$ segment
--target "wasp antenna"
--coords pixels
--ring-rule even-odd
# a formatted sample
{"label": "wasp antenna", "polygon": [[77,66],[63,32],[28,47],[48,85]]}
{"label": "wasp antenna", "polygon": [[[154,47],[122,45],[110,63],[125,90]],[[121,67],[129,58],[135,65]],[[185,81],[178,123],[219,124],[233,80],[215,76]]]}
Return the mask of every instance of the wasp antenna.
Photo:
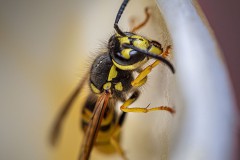
{"label": "wasp antenna", "polygon": [[130,0],[124,0],[120,7],[115,20],[115,24],[119,24],[118,23],[125,8],[129,1]]}
{"label": "wasp antenna", "polygon": [[114,24],[114,28],[118,34],[120,34],[122,36],[126,36],[126,34],[122,32],[123,31],[119,28],[118,24]]}
{"label": "wasp antenna", "polygon": [[118,23],[122,15],[123,11],[124,11],[127,4],[128,4],[129,0],[124,0],[120,7],[115,20],[114,27],[117,33],[121,35],[122,36],[126,36],[121,30],[118,25]]}
{"label": "wasp antenna", "polygon": [[130,48],[138,52],[146,55],[152,58],[157,59],[163,62],[164,63],[171,69],[172,73],[175,73],[175,70],[172,64],[168,60],[163,57],[159,55],[154,54],[150,52],[148,52],[144,50],[138,48],[131,45],[125,44],[124,44],[121,46],[128,48]]}

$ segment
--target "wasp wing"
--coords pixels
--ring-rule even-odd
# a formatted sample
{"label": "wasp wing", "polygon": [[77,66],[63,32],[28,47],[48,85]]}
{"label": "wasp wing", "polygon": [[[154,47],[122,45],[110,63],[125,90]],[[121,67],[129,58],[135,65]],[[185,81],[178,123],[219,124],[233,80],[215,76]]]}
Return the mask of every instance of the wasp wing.
{"label": "wasp wing", "polygon": [[93,110],[93,115],[90,121],[89,122],[88,127],[85,134],[81,148],[79,159],[80,160],[88,160],[93,146],[97,137],[100,126],[105,112],[107,107],[108,102],[110,95],[110,93],[108,93],[104,92],[98,99],[95,105],[94,112]]}
{"label": "wasp wing", "polygon": [[62,108],[58,115],[58,116],[55,121],[50,134],[50,143],[53,145],[55,145],[59,137],[63,122],[73,103],[85,84],[88,76],[88,74],[85,74],[85,75],[78,85],[77,87],[72,93],[65,103],[61,108]]}

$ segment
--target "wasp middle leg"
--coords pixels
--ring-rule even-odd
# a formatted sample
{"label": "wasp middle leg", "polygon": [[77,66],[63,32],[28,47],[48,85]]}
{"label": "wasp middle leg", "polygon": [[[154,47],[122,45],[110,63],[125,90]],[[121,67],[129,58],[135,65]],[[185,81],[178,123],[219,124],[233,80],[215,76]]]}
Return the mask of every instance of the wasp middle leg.
{"label": "wasp middle leg", "polygon": [[126,100],[120,108],[123,112],[135,112],[146,113],[150,111],[164,110],[169,112],[171,113],[175,113],[175,110],[173,108],[166,106],[162,106],[150,108],[148,108],[148,106],[145,108],[136,107],[132,108],[128,108],[132,103],[136,101],[140,94],[140,93],[137,89],[130,97],[130,98]]}

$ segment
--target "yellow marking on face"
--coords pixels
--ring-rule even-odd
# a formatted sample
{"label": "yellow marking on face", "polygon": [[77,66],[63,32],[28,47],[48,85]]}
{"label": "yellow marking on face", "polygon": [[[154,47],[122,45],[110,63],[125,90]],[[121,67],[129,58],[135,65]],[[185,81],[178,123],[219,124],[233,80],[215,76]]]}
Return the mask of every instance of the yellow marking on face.
{"label": "yellow marking on face", "polygon": [[132,49],[123,49],[121,52],[122,56],[126,59],[130,59],[130,51],[132,51]]}
{"label": "yellow marking on face", "polygon": [[112,66],[109,73],[108,77],[108,81],[112,81],[112,79],[117,77],[118,71],[117,73],[116,67],[117,66],[113,65]]}
{"label": "yellow marking on face", "polygon": [[132,35],[131,38],[138,39],[145,39],[141,36],[137,35]]}
{"label": "yellow marking on face", "polygon": [[126,37],[122,37],[118,38],[118,39],[121,45],[122,44],[130,44],[130,42],[129,37],[125,36]]}
{"label": "yellow marking on face", "polygon": [[115,89],[119,91],[122,91],[123,89],[122,83],[120,82],[119,82],[115,85]]}
{"label": "yellow marking on face", "polygon": [[137,39],[133,41],[133,45],[138,48],[144,50],[146,50],[148,48],[149,44],[149,42],[148,41],[144,39],[140,40],[141,39]]}
{"label": "yellow marking on face", "polygon": [[97,94],[101,93],[100,92],[100,90],[96,88],[96,86],[95,85],[91,83],[90,86],[93,92]]}
{"label": "yellow marking on face", "polygon": [[121,37],[121,35],[117,33],[116,32],[115,37],[119,38],[117,37]]}
{"label": "yellow marking on face", "polygon": [[163,52],[162,51],[159,47],[158,49],[157,47],[152,45],[150,49],[148,51],[155,54],[159,55]]}
{"label": "yellow marking on face", "polygon": [[103,89],[107,90],[111,88],[111,82],[108,82],[103,85]]}
{"label": "yellow marking on face", "polygon": [[127,65],[125,66],[119,64],[112,59],[113,62],[116,67],[122,70],[133,70],[141,66],[147,62],[148,60],[147,56],[144,60],[143,58],[143,60],[131,65]]}

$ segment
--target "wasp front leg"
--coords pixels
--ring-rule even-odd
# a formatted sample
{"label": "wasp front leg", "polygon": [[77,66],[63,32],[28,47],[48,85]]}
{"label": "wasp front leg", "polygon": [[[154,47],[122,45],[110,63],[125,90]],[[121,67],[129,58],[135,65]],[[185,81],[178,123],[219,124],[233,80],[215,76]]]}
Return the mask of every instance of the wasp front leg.
{"label": "wasp front leg", "polygon": [[[134,79],[131,83],[132,86],[137,87],[141,86],[142,85],[146,82],[147,78],[147,75],[151,72],[153,68],[157,66],[157,65],[161,63],[161,61],[157,60],[155,61],[144,69],[145,70],[142,70],[136,78],[137,79]],[[168,46],[166,50],[160,55],[164,58],[165,58],[169,55],[169,51],[171,48],[171,46]]]}

